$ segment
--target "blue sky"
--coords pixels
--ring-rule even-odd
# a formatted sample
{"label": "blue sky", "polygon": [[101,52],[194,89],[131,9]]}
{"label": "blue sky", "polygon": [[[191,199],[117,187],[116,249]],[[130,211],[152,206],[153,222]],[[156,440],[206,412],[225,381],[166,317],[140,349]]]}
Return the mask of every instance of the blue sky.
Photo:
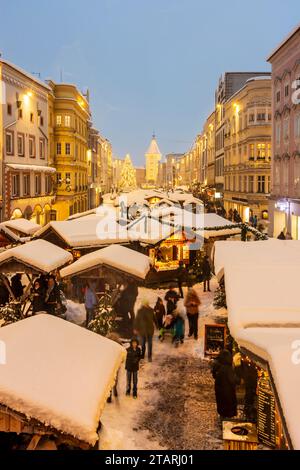
{"label": "blue sky", "polygon": [[40,72],[43,79],[51,78],[59,82],[61,68],[63,72],[63,80],[75,83],[82,89],[88,87],[90,91],[94,124],[112,142],[114,153],[122,158],[128,151],[136,164],[144,164],[144,153],[155,130],[162,153],[187,151],[201,128],[206,117],[213,109],[215,88],[219,77],[223,71],[271,70],[265,60],[266,56],[299,21],[299,0],[254,0],[250,1],[222,0],[207,1],[197,0],[64,0],[13,0],[9,2],[1,1],[0,50],[4,58],[17,64],[32,72]]}

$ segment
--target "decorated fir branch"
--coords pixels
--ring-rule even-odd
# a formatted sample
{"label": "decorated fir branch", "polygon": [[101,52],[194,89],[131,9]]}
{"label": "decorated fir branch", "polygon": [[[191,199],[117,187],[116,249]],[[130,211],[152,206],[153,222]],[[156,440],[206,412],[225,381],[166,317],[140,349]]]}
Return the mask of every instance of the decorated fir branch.
{"label": "decorated fir branch", "polygon": [[3,325],[7,325],[18,321],[22,319],[21,306],[21,302],[12,301],[11,302],[5,305],[0,307],[0,319],[3,320]]}
{"label": "decorated fir branch", "polygon": [[88,323],[88,329],[94,332],[103,336],[106,336],[114,330],[116,326],[115,317],[116,319],[116,313],[112,305],[112,300],[111,296],[108,292],[104,292],[106,293],[101,297],[98,305],[96,311],[95,318]]}

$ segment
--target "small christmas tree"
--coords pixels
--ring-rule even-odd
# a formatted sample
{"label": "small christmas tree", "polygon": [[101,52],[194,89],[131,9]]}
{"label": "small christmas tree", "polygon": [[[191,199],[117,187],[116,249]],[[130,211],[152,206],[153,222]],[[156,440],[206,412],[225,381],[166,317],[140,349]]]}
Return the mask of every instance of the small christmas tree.
{"label": "small christmas tree", "polygon": [[203,258],[201,252],[198,252],[195,260],[193,264],[192,265],[193,276],[194,276],[197,282],[202,282],[203,274],[202,270]]}
{"label": "small christmas tree", "polygon": [[226,286],[222,285],[218,288],[217,288],[215,292],[213,304],[216,309],[225,308],[227,308],[226,298],[225,287]]}
{"label": "small christmas tree", "polygon": [[112,305],[112,300],[111,295],[107,292],[101,297],[96,312],[95,318],[88,323],[88,329],[100,335],[105,336],[114,330],[116,326],[115,317],[116,319],[116,313]]}
{"label": "small christmas tree", "polygon": [[21,303],[19,302],[11,302],[3,306],[0,307],[0,318],[5,321],[4,322],[5,325],[21,320],[22,316],[21,311]]}

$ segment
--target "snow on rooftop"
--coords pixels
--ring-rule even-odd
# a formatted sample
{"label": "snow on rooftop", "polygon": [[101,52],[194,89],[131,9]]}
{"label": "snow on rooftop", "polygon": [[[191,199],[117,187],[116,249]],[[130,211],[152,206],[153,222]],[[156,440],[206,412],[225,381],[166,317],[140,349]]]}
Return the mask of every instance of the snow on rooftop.
{"label": "snow on rooftop", "polygon": [[230,221],[220,216],[215,213],[203,213],[203,224],[204,226],[197,229],[195,233],[203,233],[204,238],[207,239],[215,237],[225,236],[239,234],[241,231],[241,229],[237,227],[235,228],[231,228],[232,225],[236,225]]}
{"label": "snow on rooftop", "polygon": [[116,375],[125,354],[124,348],[117,343],[64,320],[50,315],[40,314],[15,323],[0,329],[0,340],[6,344],[7,361],[5,365],[0,365],[0,403],[31,418],[35,418],[41,422],[88,443],[94,445],[98,438],[97,429],[100,417]]}
{"label": "snow on rooftop", "polygon": [[137,278],[144,279],[149,271],[151,266],[149,257],[145,255],[122,246],[114,245],[96,251],[88,254],[81,257],[71,265],[61,270],[60,273],[62,277],[72,276],[81,272],[86,271],[100,265],[110,266],[126,273],[131,274]]}
{"label": "snow on rooftop", "polygon": [[45,273],[49,273],[59,268],[72,261],[73,257],[70,253],[44,240],[34,240],[22,245],[6,250],[0,254],[0,266],[5,264],[14,259],[25,265],[35,268],[38,271]]}
{"label": "snow on rooftop", "polygon": [[41,237],[50,229],[54,230],[65,242],[68,246],[75,248],[89,246],[105,245],[105,240],[99,237],[97,233],[97,227],[103,216],[96,216],[88,216],[77,219],[66,221],[52,221],[35,234],[36,237]]}
{"label": "snow on rooftop", "polygon": [[32,235],[36,232],[41,229],[41,225],[35,223],[24,218],[16,218],[18,219],[14,219],[3,222],[3,226],[4,225],[9,228],[26,235]]}
{"label": "snow on rooftop", "polygon": [[214,259],[215,272],[219,279],[222,278],[224,267],[233,261],[246,264],[253,264],[257,266],[261,263],[268,264],[274,262],[277,264],[296,263],[300,263],[300,242],[292,240],[280,240],[272,238],[262,241],[246,242],[236,241],[229,244],[227,241],[219,241],[215,242],[214,249],[215,254]]}

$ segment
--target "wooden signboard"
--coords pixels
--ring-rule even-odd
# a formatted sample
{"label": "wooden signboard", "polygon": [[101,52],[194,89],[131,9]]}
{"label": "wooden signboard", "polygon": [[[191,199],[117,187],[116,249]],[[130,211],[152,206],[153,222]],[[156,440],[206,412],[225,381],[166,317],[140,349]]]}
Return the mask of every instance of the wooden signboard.
{"label": "wooden signboard", "polygon": [[272,390],[271,385],[269,378],[264,374],[259,380],[258,385],[258,418],[257,422],[258,434],[259,441],[269,447],[274,448],[276,447],[276,411],[275,398]]}
{"label": "wooden signboard", "polygon": [[204,354],[207,356],[217,356],[221,350],[225,348],[225,343],[226,335],[225,324],[205,324],[205,337]]}

